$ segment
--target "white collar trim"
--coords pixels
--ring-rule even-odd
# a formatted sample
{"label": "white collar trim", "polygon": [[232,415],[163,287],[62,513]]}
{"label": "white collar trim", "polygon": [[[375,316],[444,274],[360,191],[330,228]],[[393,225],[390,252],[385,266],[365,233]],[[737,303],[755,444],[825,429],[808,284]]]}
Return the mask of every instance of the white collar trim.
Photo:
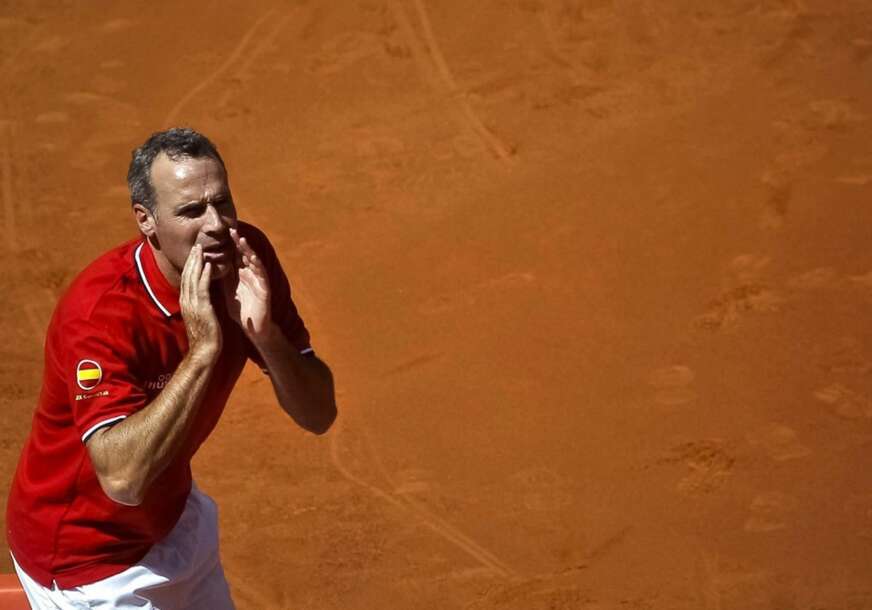
{"label": "white collar trim", "polygon": [[141,259],[141,252],[146,242],[143,242],[135,249],[134,256],[138,272],[141,280],[147,292],[151,299],[163,314],[167,317],[171,317],[171,313],[157,298],[145,274]]}

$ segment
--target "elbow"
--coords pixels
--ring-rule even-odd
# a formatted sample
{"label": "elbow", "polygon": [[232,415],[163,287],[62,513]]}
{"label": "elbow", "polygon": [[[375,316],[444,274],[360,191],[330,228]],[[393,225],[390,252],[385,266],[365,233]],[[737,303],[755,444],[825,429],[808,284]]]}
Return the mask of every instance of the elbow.
{"label": "elbow", "polygon": [[320,366],[323,372],[320,400],[321,408],[311,413],[309,425],[306,428],[315,435],[323,435],[332,427],[338,415],[338,411],[336,403],[334,380],[332,373],[327,365],[323,361],[317,360],[318,365]]}
{"label": "elbow", "polygon": [[319,409],[316,413],[310,413],[303,428],[310,432],[319,436],[326,433],[333,425],[338,415],[335,402],[332,399],[323,409]]}
{"label": "elbow", "polygon": [[145,493],[143,486],[138,484],[129,478],[116,476],[115,477],[98,475],[98,480],[105,494],[113,501],[119,504],[127,506],[137,506],[141,505],[144,499]]}
{"label": "elbow", "polygon": [[317,435],[323,435],[332,427],[338,415],[338,412],[335,403],[331,402],[329,406],[322,411],[317,418],[314,418],[308,422],[307,429],[310,432]]}
{"label": "elbow", "polygon": [[144,500],[147,484],[143,477],[137,475],[133,466],[128,463],[119,463],[110,457],[119,453],[107,438],[107,432],[112,429],[108,427],[99,430],[88,440],[87,447],[96,477],[105,495],[116,503],[127,506],[139,506]]}

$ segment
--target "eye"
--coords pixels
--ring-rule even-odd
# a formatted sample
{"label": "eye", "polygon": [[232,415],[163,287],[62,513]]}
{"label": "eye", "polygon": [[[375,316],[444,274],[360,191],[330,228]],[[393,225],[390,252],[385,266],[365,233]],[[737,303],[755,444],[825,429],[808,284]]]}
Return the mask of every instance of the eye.
{"label": "eye", "polygon": [[180,215],[190,218],[194,218],[198,217],[204,213],[205,209],[205,205],[196,205],[194,206],[186,207],[181,211]]}

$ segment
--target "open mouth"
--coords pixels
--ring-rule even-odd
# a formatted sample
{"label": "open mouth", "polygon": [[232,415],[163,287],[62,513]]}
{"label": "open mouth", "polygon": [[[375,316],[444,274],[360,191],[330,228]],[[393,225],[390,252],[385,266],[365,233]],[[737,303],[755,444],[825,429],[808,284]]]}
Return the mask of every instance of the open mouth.
{"label": "open mouth", "polygon": [[231,246],[232,246],[232,242],[227,242],[203,249],[203,256],[205,261],[214,262],[223,262],[229,260],[233,254]]}

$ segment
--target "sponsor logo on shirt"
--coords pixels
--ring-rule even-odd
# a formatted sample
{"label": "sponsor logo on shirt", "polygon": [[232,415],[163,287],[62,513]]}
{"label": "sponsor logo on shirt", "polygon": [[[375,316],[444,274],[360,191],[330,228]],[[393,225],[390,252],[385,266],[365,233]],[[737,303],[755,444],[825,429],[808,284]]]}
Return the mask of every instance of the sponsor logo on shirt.
{"label": "sponsor logo on shirt", "polygon": [[98,392],[82,394],[77,394],[75,397],[75,401],[91,399],[92,398],[108,396],[110,391],[106,390],[103,390]]}
{"label": "sponsor logo on shirt", "polygon": [[145,385],[146,389],[153,390],[162,390],[170,380],[172,377],[173,373],[166,373],[158,376],[155,380],[151,380],[147,381]]}
{"label": "sponsor logo on shirt", "polygon": [[76,376],[77,385],[83,390],[88,391],[93,389],[102,381],[102,370],[99,364],[92,360],[83,359],[78,362]]}

